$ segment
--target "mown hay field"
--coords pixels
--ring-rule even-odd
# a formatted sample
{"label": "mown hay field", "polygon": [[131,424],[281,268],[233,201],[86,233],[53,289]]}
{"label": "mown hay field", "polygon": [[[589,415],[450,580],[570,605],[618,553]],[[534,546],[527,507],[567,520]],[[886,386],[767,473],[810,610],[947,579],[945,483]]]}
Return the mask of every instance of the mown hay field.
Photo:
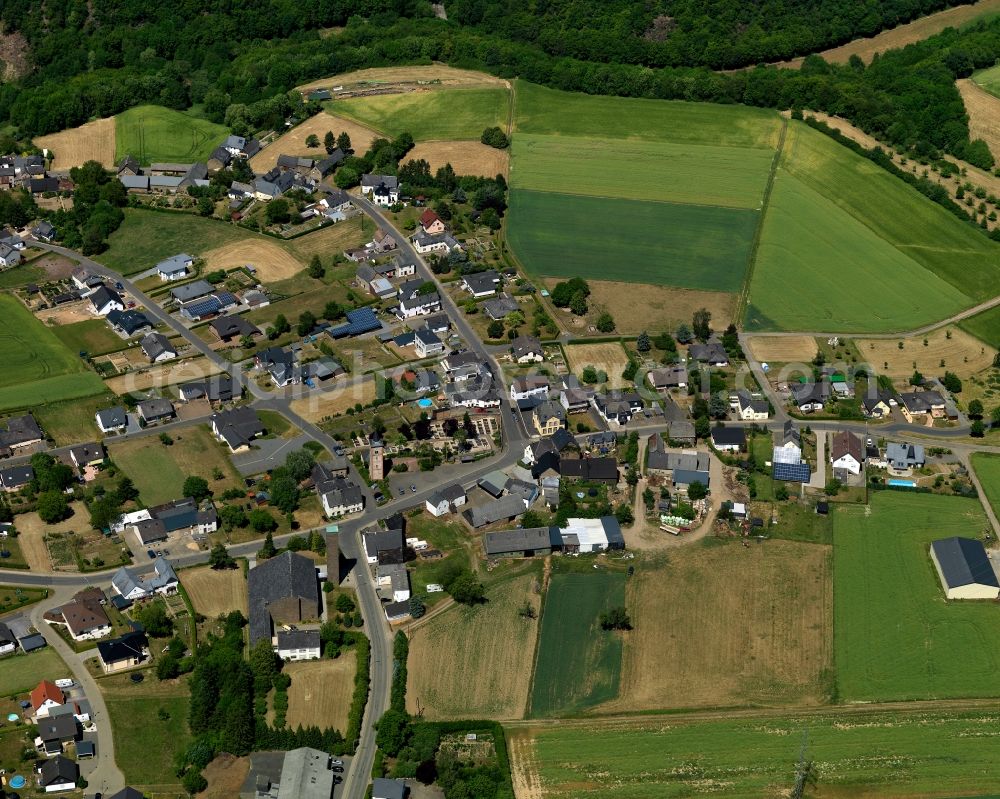
{"label": "mown hay field", "polygon": [[213,570],[209,565],[180,571],[181,583],[187,593],[196,612],[213,619],[222,614],[237,610],[246,615],[248,611],[247,581],[241,568]]}
{"label": "mown hay field", "polygon": [[618,199],[611,201],[600,198],[513,189],[510,194],[507,228],[508,242],[529,274],[556,277],[579,277],[635,283],[643,283],[713,291],[738,292],[743,282],[758,214],[751,210]]}
{"label": "mown hay field", "polygon": [[530,715],[536,719],[576,713],[607,701],[618,695],[622,656],[622,636],[630,634],[601,630],[599,620],[600,614],[614,607],[625,605],[625,574],[619,572],[596,571],[583,573],[561,573],[552,575],[545,599],[530,705]]}
{"label": "mown hay field", "polygon": [[107,168],[115,166],[116,146],[116,120],[112,117],[96,120],[74,128],[35,138],[34,142],[37,147],[47,149],[54,155],[51,168],[55,171],[67,171],[89,160],[97,161]]}
{"label": "mown hay field", "polygon": [[115,161],[132,154],[142,165],[156,162],[189,163],[207,160],[212,151],[230,134],[227,128],[190,113],[153,105],[142,105],[128,109],[115,117]]}
{"label": "mown hay field", "polygon": [[[347,133],[351,140],[352,149],[359,154],[364,154],[379,133],[366,126],[361,125],[352,120],[336,116],[324,111],[310,117],[298,125],[292,128],[270,143],[249,161],[251,166],[257,173],[268,171],[275,166],[280,155],[289,155],[309,157],[319,161],[327,155],[322,145],[326,132],[333,132],[337,137],[343,132]],[[306,145],[306,139],[313,134],[319,139],[321,146],[312,148]]]}
{"label": "mown hay field", "polygon": [[[937,374],[942,372],[941,363],[943,359],[946,368],[964,379],[991,366],[998,350],[958,328],[949,327],[937,329],[924,335],[895,339],[855,339],[855,345],[863,360],[869,362],[877,372],[896,379],[909,378],[915,369],[924,374]],[[903,343],[903,348],[899,349],[899,342]]]}
{"label": "mown hay field", "polygon": [[477,141],[445,140],[441,141],[424,141],[419,143],[407,154],[405,163],[410,160],[427,160],[432,173],[449,162],[458,175],[470,175],[492,177],[498,174],[508,175],[510,160],[508,150],[500,150]]}
{"label": "mown hay field", "polygon": [[682,142],[727,147],[773,148],[777,145],[781,126],[780,116],[774,111],[741,106],[590,95],[556,90],[517,80],[515,84],[515,132],[571,136]]}
{"label": "mown hay field", "polygon": [[292,729],[313,726],[322,729],[332,727],[342,732],[346,731],[353,690],[356,667],[356,652],[352,649],[343,652],[339,658],[313,661],[288,663],[282,669],[291,679],[288,696],[287,724]]}
{"label": "mown hay field", "polygon": [[834,520],[835,652],[838,693],[841,701],[886,701],[1000,696],[1000,627],[996,625],[995,602],[947,601],[928,552],[932,540],[953,535],[978,538],[989,526],[978,500],[934,495],[878,492],[872,498],[870,510],[860,506],[838,506]]}
{"label": "mown hay field", "polygon": [[613,387],[621,387],[624,383],[621,374],[628,364],[628,358],[622,345],[617,342],[566,345],[564,350],[571,370],[579,377],[586,366],[591,366],[607,374],[609,382]]}
{"label": "mown hay field", "polygon": [[514,166],[511,177],[512,186],[521,189],[593,196],[754,209],[760,208],[768,174],[774,154],[773,149],[722,146],[642,140],[622,140],[519,133],[513,138],[512,155]]}
{"label": "mown hay field", "polygon": [[749,339],[748,345],[753,357],[762,362],[775,362],[782,363],[787,362],[810,361],[814,358],[818,350],[816,340],[810,336],[786,336],[778,337],[756,336]]}
{"label": "mown hay field", "polygon": [[828,546],[774,540],[747,549],[738,544],[704,546],[694,545],[672,550],[668,564],[639,565],[626,587],[627,607],[636,632],[625,636],[621,684],[618,698],[601,707],[601,712],[627,712],[663,708],[819,704],[827,699],[831,686],[833,611],[832,557]]}
{"label": "mown hay field", "polygon": [[1000,764],[995,756],[995,737],[989,733],[996,715],[990,711],[975,712],[919,711],[888,713],[859,708],[852,711],[841,709],[800,717],[770,713],[744,718],[687,719],[683,714],[612,722],[581,722],[512,732],[510,743],[516,785],[535,787],[531,796],[552,799],[593,799],[612,795],[618,799],[678,799],[702,794],[730,798],[788,797],[801,751],[816,764],[818,783],[807,794],[825,798],[848,797],[860,799],[937,799],[944,797],[996,795],[1000,790]]}
{"label": "mown hay field", "polygon": [[365,379],[338,386],[330,390],[312,392],[306,397],[293,400],[291,404],[292,410],[309,421],[315,422],[344,412],[358,403],[365,405],[372,401],[376,394],[376,385],[374,379]]}
{"label": "mown hay field", "polygon": [[27,408],[61,400],[72,399],[98,394],[104,392],[104,385],[96,373],[89,371],[77,352],[69,350],[50,329],[43,325],[15,298],[9,295],[0,295],[0,360],[5,365],[0,379],[0,409]]}
{"label": "mown hay field", "polygon": [[257,279],[265,283],[286,279],[292,277],[303,269],[302,263],[286,249],[273,242],[254,239],[231,242],[203,253],[206,271],[225,270],[241,267],[245,265],[252,265],[256,271]]}
{"label": "mown hay field", "polygon": [[479,71],[460,69],[435,62],[435,64],[368,68],[315,80],[297,87],[300,92],[337,86],[349,87],[361,84],[433,84],[445,87],[463,87],[506,86],[506,81]]}
{"label": "mown hay field", "polygon": [[378,95],[331,101],[327,106],[331,113],[344,117],[393,137],[407,131],[415,140],[437,140],[441,139],[478,140],[485,128],[495,126],[507,130],[510,113],[510,93],[505,87],[489,88],[456,88],[448,91],[420,90],[402,94]]}
{"label": "mown hay field", "polygon": [[421,711],[426,718],[442,720],[468,718],[518,719],[524,716],[530,687],[531,665],[540,621],[521,617],[518,612],[527,602],[539,610],[539,597],[532,589],[538,579],[538,568],[511,578],[491,585],[487,589],[487,603],[472,607],[453,605],[414,630],[411,638],[408,671],[407,707],[410,712]]}
{"label": "mown hay field", "polygon": [[[734,320],[736,297],[732,293],[686,289],[655,285],[644,285],[640,288],[632,283],[589,279],[588,284],[592,292],[587,301],[591,308],[609,312],[616,322],[616,331],[625,334],[637,334],[643,331],[674,330],[681,322],[689,324],[693,313],[702,308],[710,310],[713,328],[723,329]],[[546,281],[550,288],[558,281],[550,279]],[[637,292],[641,292],[641,302],[637,302]],[[563,316],[559,320],[565,322],[567,317]]]}

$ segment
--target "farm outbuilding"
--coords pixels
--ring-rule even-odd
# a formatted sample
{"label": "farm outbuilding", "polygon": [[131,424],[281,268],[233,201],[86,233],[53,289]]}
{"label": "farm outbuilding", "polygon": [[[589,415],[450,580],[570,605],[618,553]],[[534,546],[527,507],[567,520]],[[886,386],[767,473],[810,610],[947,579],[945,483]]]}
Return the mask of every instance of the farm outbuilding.
{"label": "farm outbuilding", "polygon": [[984,547],[979,540],[957,537],[933,541],[930,548],[931,559],[934,563],[948,599],[997,599],[1000,594],[1000,584]]}

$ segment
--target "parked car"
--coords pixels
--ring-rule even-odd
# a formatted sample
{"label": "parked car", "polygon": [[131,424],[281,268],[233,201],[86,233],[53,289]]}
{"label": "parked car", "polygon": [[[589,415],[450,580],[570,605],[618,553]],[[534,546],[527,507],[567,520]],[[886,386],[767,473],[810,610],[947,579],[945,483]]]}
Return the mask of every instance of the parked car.
{"label": "parked car", "polygon": [[154,550],[150,549],[147,550],[147,555],[150,559],[154,559],[156,558],[156,554]]}
{"label": "parked car", "polygon": [[416,493],[417,489],[415,485],[416,484],[411,484],[410,488],[411,492]]}
{"label": "parked car", "polygon": [[344,771],[344,767],[342,766],[338,766],[334,765],[333,767],[332,765],[332,771],[336,773],[343,773]]}

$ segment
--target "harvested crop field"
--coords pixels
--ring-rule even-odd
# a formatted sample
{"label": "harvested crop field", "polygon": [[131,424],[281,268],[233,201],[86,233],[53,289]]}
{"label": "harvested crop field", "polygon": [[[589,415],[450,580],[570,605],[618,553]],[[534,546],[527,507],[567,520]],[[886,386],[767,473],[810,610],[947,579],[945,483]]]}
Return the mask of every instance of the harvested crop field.
{"label": "harvested crop field", "polygon": [[972,80],[962,78],[955,83],[961,95],[969,118],[970,139],[980,138],[984,140],[995,158],[1000,157],[1000,98],[983,87],[988,86],[1000,88],[1000,68],[994,67],[982,73],[984,82],[981,86]]}
{"label": "harvested crop field", "polygon": [[418,143],[407,155],[408,160],[427,160],[433,173],[447,163],[451,164],[457,174],[492,177],[498,174],[508,175],[509,169],[509,151],[499,150],[476,141],[452,141],[427,141]]}
{"label": "harvested crop field", "polygon": [[245,616],[248,612],[247,582],[241,568],[215,570],[208,566],[204,566],[183,570],[180,574],[181,582],[189,597],[196,612],[210,618],[215,618],[222,614],[235,610],[241,611]]}
{"label": "harvested crop field", "polygon": [[628,358],[621,344],[617,342],[595,344],[580,344],[568,345],[564,347],[570,369],[579,376],[586,366],[592,366],[608,375],[609,382],[612,387],[621,387],[624,383],[620,375],[628,364]]}
{"label": "harvested crop field", "polygon": [[147,391],[153,388],[161,388],[198,379],[220,373],[223,369],[203,356],[170,362],[141,371],[129,372],[106,381],[107,387],[119,395],[137,391]]}
{"label": "harvested crop field", "polygon": [[739,544],[682,547],[672,551],[668,564],[644,568],[641,564],[626,588],[626,605],[638,634],[626,635],[619,698],[601,706],[601,712],[625,712],[663,708],[711,706],[819,704],[827,698],[832,660],[833,592],[830,547],[776,540],[745,548]]}
{"label": "harvested crop field", "polygon": [[328,263],[333,254],[340,254],[343,250],[358,247],[370,240],[375,230],[375,225],[367,215],[361,214],[335,224],[327,226],[291,241],[287,245],[305,264],[315,255],[319,255],[324,262]]}
{"label": "harvested crop field", "polygon": [[375,398],[376,386],[373,377],[337,387],[329,391],[311,392],[309,396],[291,401],[291,406],[293,411],[309,421],[314,422],[342,413],[357,403],[368,404]]}
{"label": "harvested crop field", "polygon": [[754,336],[748,340],[749,347],[754,358],[761,362],[776,362],[781,363],[805,361],[811,361],[815,356],[818,349],[816,340],[808,335],[778,337]]}
{"label": "harvested crop field", "polygon": [[305,142],[310,135],[316,135],[322,143],[327,131],[332,131],[336,137],[342,132],[347,132],[351,139],[352,149],[357,153],[362,154],[367,151],[371,143],[379,134],[374,130],[351,120],[333,115],[323,111],[309,118],[299,125],[293,128],[262,149],[249,163],[256,173],[265,172],[275,166],[280,155],[284,154],[322,159],[327,155],[323,146],[312,148],[308,147]]}
{"label": "harvested crop field", "polygon": [[200,794],[204,799],[228,799],[239,794],[242,785],[250,770],[250,761],[248,757],[242,757],[238,758],[228,753],[224,753],[219,755],[204,768],[202,773],[208,783],[207,787],[204,792]]}
{"label": "harvested crop field", "polygon": [[[674,330],[682,321],[689,324],[693,313],[700,308],[710,310],[713,328],[724,329],[734,319],[736,296],[730,293],[676,288],[649,284],[641,287],[642,303],[636,303],[636,284],[614,281],[588,280],[591,292],[588,302],[593,308],[609,312],[616,322],[616,331],[625,334],[637,334],[643,331]],[[548,279],[544,282],[550,289],[559,281],[555,279]],[[566,316],[559,316],[564,322]]]}
{"label": "harvested crop field", "polygon": [[55,171],[68,170],[89,160],[96,160],[109,169],[115,165],[116,147],[116,122],[114,116],[93,121],[78,127],[35,138],[34,143],[40,148],[46,148],[55,154],[51,169]]}
{"label": "harvested crop field", "polygon": [[249,264],[255,268],[257,279],[265,283],[290,278],[303,269],[303,265],[285,249],[269,241],[246,240],[230,243],[204,253],[202,257],[206,262],[207,271],[236,268]]}
{"label": "harvested crop field", "polygon": [[539,621],[521,617],[517,611],[527,602],[539,610],[539,596],[532,591],[538,569],[490,586],[487,590],[488,603],[471,607],[455,605],[416,628],[412,634],[408,662],[407,706],[410,712],[422,712],[426,718],[442,720],[468,718],[518,719],[524,716],[530,687],[530,663],[533,657]]}
{"label": "harvested crop field", "polygon": [[356,667],[356,653],[352,648],[342,653],[339,658],[314,661],[286,663],[282,671],[292,679],[288,692],[287,724],[292,729],[311,726],[321,728],[334,727],[342,732],[346,731],[349,711],[353,692]]}
{"label": "harvested crop field", "polygon": [[398,84],[434,82],[445,87],[472,87],[477,86],[508,85],[506,81],[481,72],[459,69],[442,64],[423,65],[364,69],[316,80],[296,87],[299,92],[338,86],[350,87],[362,83],[373,83]]}
{"label": "harvested crop field", "polygon": [[[909,378],[915,369],[925,374],[937,374],[942,372],[941,363],[943,359],[946,368],[965,378],[991,366],[997,350],[964,331],[953,327],[936,329],[923,336],[898,339],[856,339],[855,344],[862,358],[872,364],[876,372],[895,378]],[[903,342],[903,350],[899,349],[899,341]]]}

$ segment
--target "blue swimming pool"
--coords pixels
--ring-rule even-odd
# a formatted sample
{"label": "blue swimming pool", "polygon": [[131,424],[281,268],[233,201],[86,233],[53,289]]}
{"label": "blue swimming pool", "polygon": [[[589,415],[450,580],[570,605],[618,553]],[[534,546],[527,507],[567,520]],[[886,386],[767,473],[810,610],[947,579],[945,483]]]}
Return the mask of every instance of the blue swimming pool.
{"label": "blue swimming pool", "polygon": [[18,775],[11,778],[9,782],[10,787],[15,789],[19,789],[24,787],[26,783],[25,777]]}
{"label": "blue swimming pool", "polygon": [[892,486],[913,488],[916,487],[916,482],[912,480],[902,479],[889,479],[887,482],[888,485]]}
{"label": "blue swimming pool", "polygon": [[428,408],[433,406],[433,400],[426,398],[421,399],[417,400],[417,405],[422,408]]}

